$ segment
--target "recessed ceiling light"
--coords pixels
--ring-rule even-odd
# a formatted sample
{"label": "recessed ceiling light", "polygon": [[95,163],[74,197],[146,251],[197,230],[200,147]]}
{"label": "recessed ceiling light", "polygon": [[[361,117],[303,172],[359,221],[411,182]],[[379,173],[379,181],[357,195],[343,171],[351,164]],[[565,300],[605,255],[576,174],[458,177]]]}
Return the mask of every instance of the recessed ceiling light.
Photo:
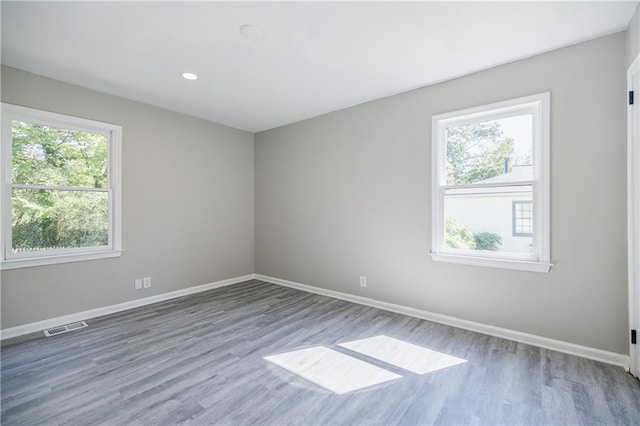
{"label": "recessed ceiling light", "polygon": [[263,36],[263,29],[257,26],[253,25],[246,24],[248,25],[242,25],[239,29],[241,34],[245,37],[254,41],[262,40]]}
{"label": "recessed ceiling light", "polygon": [[182,74],[183,78],[187,79],[188,80],[197,80],[198,78],[198,76],[196,74],[188,72],[186,72]]}

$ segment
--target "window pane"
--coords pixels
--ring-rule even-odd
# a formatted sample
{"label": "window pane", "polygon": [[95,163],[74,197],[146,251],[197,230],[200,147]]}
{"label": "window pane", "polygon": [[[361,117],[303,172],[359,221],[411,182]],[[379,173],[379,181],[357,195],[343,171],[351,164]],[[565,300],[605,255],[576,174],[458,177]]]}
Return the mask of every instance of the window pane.
{"label": "window pane", "polygon": [[103,192],[12,189],[12,247],[14,253],[38,250],[47,250],[65,248],[103,246],[108,245],[108,192]]}
{"label": "window pane", "polygon": [[13,146],[12,151],[12,178],[14,183],[55,186],[78,186],[83,187],[106,188],[107,184],[107,151],[108,141],[104,135],[78,131],[13,120],[12,125]]}
{"label": "window pane", "polygon": [[445,129],[447,185],[453,185],[484,183],[507,183],[533,180],[532,157],[533,114],[526,114],[518,116],[496,120],[478,122],[469,124],[450,126]]}
{"label": "window pane", "polygon": [[446,191],[444,200],[445,226],[445,247],[451,249],[484,250],[513,253],[533,253],[532,220],[525,220],[523,216],[531,216],[531,212],[520,211],[516,213],[520,218],[521,229],[531,235],[525,236],[517,236],[513,234],[514,206],[519,202],[532,203],[532,186],[523,187],[506,187],[465,190],[458,189]]}
{"label": "window pane", "polygon": [[533,203],[529,201],[515,200],[513,202],[514,211],[513,216],[513,235],[521,237],[526,236],[531,236],[533,231],[533,208],[532,210]]}

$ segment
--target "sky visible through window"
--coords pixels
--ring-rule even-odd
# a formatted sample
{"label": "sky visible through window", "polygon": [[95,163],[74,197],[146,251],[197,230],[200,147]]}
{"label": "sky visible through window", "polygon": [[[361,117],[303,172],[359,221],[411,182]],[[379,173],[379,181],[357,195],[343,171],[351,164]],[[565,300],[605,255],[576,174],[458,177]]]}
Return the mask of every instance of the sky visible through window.
{"label": "sky visible through window", "polygon": [[500,125],[504,136],[513,138],[514,142],[514,154],[515,159],[527,158],[531,158],[532,152],[532,114],[526,114],[504,119],[496,120]]}

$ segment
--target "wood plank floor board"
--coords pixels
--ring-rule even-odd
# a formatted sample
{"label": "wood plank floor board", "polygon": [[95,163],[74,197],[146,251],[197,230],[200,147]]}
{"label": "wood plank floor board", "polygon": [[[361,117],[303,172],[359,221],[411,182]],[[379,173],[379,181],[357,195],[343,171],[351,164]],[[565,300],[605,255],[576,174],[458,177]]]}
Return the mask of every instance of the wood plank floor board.
{"label": "wood plank floor board", "polygon": [[[640,382],[614,366],[351,303],[252,280],[87,321],[90,327],[48,339],[36,334],[2,342],[0,419],[3,425],[67,424],[144,425],[148,424],[301,425],[378,424],[382,425],[467,424],[605,424],[640,425]],[[321,345],[397,374],[402,378],[339,396],[263,359],[267,356]],[[337,345],[381,335],[461,358],[468,362],[420,375]]]}

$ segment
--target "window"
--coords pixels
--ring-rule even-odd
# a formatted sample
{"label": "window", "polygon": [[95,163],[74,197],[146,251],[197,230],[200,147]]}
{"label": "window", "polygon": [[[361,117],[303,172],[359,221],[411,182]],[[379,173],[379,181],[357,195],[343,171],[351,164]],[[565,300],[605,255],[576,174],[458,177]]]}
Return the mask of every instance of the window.
{"label": "window", "polygon": [[0,216],[2,248],[1,265],[4,269],[119,256],[121,251],[120,232],[120,170],[121,128],[114,125],[2,103],[2,175]]}
{"label": "window", "polygon": [[533,237],[533,205],[531,201],[513,201],[513,211],[512,216],[513,220],[512,225],[513,230],[512,235],[519,237]]}
{"label": "window", "polygon": [[550,93],[536,95],[434,116],[432,120],[432,159],[433,163],[432,202],[432,254],[433,260],[484,266],[543,272],[548,272],[550,268],[549,201],[549,120]]}

